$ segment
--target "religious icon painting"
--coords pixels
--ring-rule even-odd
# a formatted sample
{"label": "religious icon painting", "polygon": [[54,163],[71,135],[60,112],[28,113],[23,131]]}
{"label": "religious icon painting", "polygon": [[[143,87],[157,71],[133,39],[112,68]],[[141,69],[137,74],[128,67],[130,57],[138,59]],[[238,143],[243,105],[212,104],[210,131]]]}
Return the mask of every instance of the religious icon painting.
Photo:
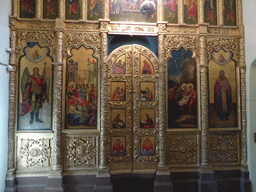
{"label": "religious icon painting", "polygon": [[43,3],[43,17],[46,19],[54,19],[58,17],[58,0],[44,0]]}
{"label": "religious icon painting", "polygon": [[88,0],[87,3],[87,19],[90,20],[99,20],[97,19],[102,18],[102,14],[103,10],[102,9],[103,5],[103,1],[101,0]]}
{"label": "religious icon painting", "polygon": [[96,128],[97,124],[97,90],[98,66],[98,62],[99,58],[95,54],[95,50],[93,47],[87,48],[82,46],[77,49],[75,48],[71,49],[71,57],[67,58],[66,63],[66,118],[66,128]]}
{"label": "religious icon painting", "polygon": [[237,126],[237,103],[236,68],[236,64],[234,60],[232,60],[233,54],[232,52],[227,52],[222,49],[218,50],[220,51],[215,51],[211,52],[212,58],[209,63],[209,117],[210,127],[214,128],[221,127],[233,127]]}
{"label": "religious icon painting", "polygon": [[34,18],[35,16],[35,0],[20,0],[20,17],[23,18]]}
{"label": "religious icon painting", "polygon": [[231,26],[235,26],[236,24],[236,0],[224,0],[224,8],[223,12],[224,18],[224,25]]}
{"label": "religious icon painting", "polygon": [[196,24],[198,23],[197,19],[198,21],[197,11],[198,13],[197,7],[198,5],[197,0],[185,0],[184,3],[184,22],[188,24]]}
{"label": "religious icon painting", "polygon": [[126,152],[126,137],[124,136],[112,136],[111,139],[111,156],[125,156]]}
{"label": "religious icon painting", "polygon": [[141,144],[140,155],[145,156],[154,156],[155,154],[155,141],[154,136],[141,136]]}
{"label": "religious icon painting", "polygon": [[50,130],[52,122],[52,76],[52,57],[49,55],[50,51],[48,47],[41,47],[38,42],[29,42],[24,49],[24,55],[20,57],[20,65],[19,88],[19,97],[18,126],[18,130]]}
{"label": "religious icon painting", "polygon": [[140,115],[140,127],[143,128],[154,128],[155,126],[155,109],[147,108],[143,108],[142,110],[141,108]]}
{"label": "religious icon painting", "polygon": [[142,55],[140,55],[140,68],[141,74],[154,74],[154,68],[152,64],[149,60],[149,59]]}
{"label": "religious icon painting", "polygon": [[178,9],[178,0],[164,0],[165,5],[164,8],[164,15],[165,21],[168,21],[168,23],[178,23],[178,19],[177,15]]}
{"label": "religious icon painting", "polygon": [[112,109],[111,112],[111,125],[109,125],[113,128],[115,128],[122,129],[126,127],[126,110],[124,109]]}
{"label": "religious icon painting", "polygon": [[156,22],[157,20],[157,0],[151,0],[147,1],[141,0],[124,0],[126,1],[118,0],[110,0],[109,2],[109,6],[110,20],[113,21],[117,21],[146,22]]}
{"label": "religious icon painting", "polygon": [[197,75],[196,61],[192,57],[192,51],[187,51],[182,48],[177,51],[171,51],[172,58],[167,62],[168,68],[168,93],[167,91],[168,97],[168,128],[197,128],[197,82],[196,73]]}
{"label": "religious icon painting", "polygon": [[113,74],[125,74],[126,72],[126,58],[125,54],[123,55],[122,55],[115,60],[112,67]]}
{"label": "religious icon painting", "polygon": [[210,24],[211,25],[217,25],[217,1],[215,0],[204,0],[204,16],[205,22]]}
{"label": "religious icon painting", "polygon": [[141,82],[140,85],[140,100],[143,101],[154,101],[155,89],[155,83],[153,82]]}
{"label": "religious icon painting", "polygon": [[66,0],[65,13],[65,18],[68,20],[79,20],[80,18],[80,0]]}
{"label": "religious icon painting", "polygon": [[125,101],[126,97],[126,82],[122,81],[114,81],[112,82],[111,83],[111,94],[110,96],[112,101]]}

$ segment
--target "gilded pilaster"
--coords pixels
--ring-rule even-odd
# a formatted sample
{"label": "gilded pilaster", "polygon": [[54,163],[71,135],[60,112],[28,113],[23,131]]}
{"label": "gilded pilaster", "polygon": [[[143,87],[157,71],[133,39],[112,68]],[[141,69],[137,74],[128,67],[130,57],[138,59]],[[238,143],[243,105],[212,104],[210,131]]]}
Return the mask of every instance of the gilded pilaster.
{"label": "gilded pilaster", "polygon": [[209,159],[208,142],[209,144],[208,138],[209,140],[208,131],[209,127],[208,118],[208,80],[207,74],[208,72],[208,67],[206,64],[206,36],[203,35],[199,37],[199,51],[200,59],[199,57],[200,67],[201,90],[201,162],[202,166],[207,166],[209,163]]}
{"label": "gilded pilaster", "polygon": [[41,0],[36,0],[36,16],[34,16],[38,19],[42,19],[43,17],[43,1]]}
{"label": "gilded pilaster", "polygon": [[184,0],[179,0],[178,3],[178,24],[184,24]]}
{"label": "gilded pilaster", "polygon": [[8,130],[8,168],[7,177],[12,177],[15,171],[15,138],[16,118],[16,103],[17,105],[16,99],[17,91],[16,93],[17,81],[17,68],[16,64],[17,60],[17,32],[15,26],[11,26],[11,39],[10,43],[11,47],[10,64],[13,68],[13,69],[9,74],[9,109]]}
{"label": "gilded pilaster", "polygon": [[[108,50],[108,40],[107,33],[105,30],[101,31],[101,79],[101,121],[100,144],[100,164],[99,168],[102,169],[106,169],[108,168],[107,159],[107,149],[108,145],[107,132],[108,117],[107,103],[108,103],[108,66],[107,62]],[[104,27],[106,23],[103,22],[102,24]]]}
{"label": "gilded pilaster", "polygon": [[59,18],[64,19],[65,11],[65,2],[66,1],[62,0],[57,1],[59,2],[59,6],[58,15]]}
{"label": "gilded pilaster", "polygon": [[62,54],[63,48],[63,32],[61,28],[57,28],[56,31],[56,38],[57,36],[56,43],[56,62],[54,66],[54,75],[53,96],[53,152],[53,160],[52,169],[56,171],[58,171],[62,169],[61,162],[61,140],[62,120],[62,96],[63,76],[63,58]]}

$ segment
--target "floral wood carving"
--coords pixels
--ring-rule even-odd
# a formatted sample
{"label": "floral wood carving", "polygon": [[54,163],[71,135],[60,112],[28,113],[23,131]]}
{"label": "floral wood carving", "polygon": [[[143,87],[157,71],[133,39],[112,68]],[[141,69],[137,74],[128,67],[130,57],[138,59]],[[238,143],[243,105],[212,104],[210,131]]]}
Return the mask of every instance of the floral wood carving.
{"label": "floral wood carving", "polygon": [[26,166],[28,167],[39,166],[49,166],[51,155],[50,139],[37,139],[39,140],[29,139],[22,139],[21,142],[25,141],[27,140],[27,142],[24,142],[24,144],[20,149],[21,158],[24,158],[26,162]]}
{"label": "floral wood carving", "polygon": [[211,142],[210,146],[211,154],[211,161],[216,164],[217,163],[238,163],[239,149],[239,140],[238,135],[211,135],[210,137]]}
{"label": "floral wood carving", "polygon": [[198,148],[198,140],[197,135],[185,136],[182,135],[178,136],[169,136],[169,164],[197,164],[198,162],[198,156],[197,156],[199,151]]}

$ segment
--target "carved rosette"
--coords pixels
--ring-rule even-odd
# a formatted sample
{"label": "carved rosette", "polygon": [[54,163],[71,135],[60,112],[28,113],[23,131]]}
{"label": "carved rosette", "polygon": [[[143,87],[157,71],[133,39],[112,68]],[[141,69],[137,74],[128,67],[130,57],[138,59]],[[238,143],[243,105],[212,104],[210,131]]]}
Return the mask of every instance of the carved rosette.
{"label": "carved rosette", "polygon": [[100,143],[100,169],[106,169],[108,168],[107,159],[108,147],[110,144],[108,141],[107,133],[108,125],[108,118],[107,118],[109,113],[108,106],[107,108],[109,97],[109,92],[108,73],[109,71],[107,62],[108,48],[108,39],[107,34],[106,32],[102,32],[100,38],[101,56],[101,107],[101,113],[100,118],[101,118],[100,122],[101,122]]}
{"label": "carved rosette", "polygon": [[224,164],[235,163],[239,163],[239,134],[232,134],[224,135],[215,134],[217,135],[211,135],[210,138],[211,145],[210,143],[211,158],[211,162],[214,164]]}
{"label": "carved rosette", "polygon": [[19,168],[23,168],[26,167],[30,168],[37,167],[48,167],[50,166],[51,150],[50,144],[51,140],[49,139],[36,139],[38,140],[32,139],[21,139],[21,147],[19,151],[21,160],[19,162]]}
{"label": "carved rosette", "polygon": [[67,56],[70,55],[70,49],[75,46],[76,47],[77,47],[82,44],[88,45],[92,45],[97,48],[96,49],[97,55],[100,55],[101,46],[100,45],[100,37],[99,33],[91,33],[85,32],[87,33],[82,32],[84,33],[71,33],[65,34],[64,40],[65,38],[63,50],[63,55]]}
{"label": "carved rosette", "polygon": [[98,137],[96,136],[70,136],[72,137],[67,137],[67,141],[66,139],[67,145],[66,152],[67,156],[65,162],[65,168],[68,169],[89,169],[96,168],[98,161],[98,141],[97,143]]}
{"label": "carved rosette", "polygon": [[169,135],[168,138],[168,158],[170,166],[181,165],[197,165],[199,162],[198,154],[199,154],[198,136],[196,135]]}

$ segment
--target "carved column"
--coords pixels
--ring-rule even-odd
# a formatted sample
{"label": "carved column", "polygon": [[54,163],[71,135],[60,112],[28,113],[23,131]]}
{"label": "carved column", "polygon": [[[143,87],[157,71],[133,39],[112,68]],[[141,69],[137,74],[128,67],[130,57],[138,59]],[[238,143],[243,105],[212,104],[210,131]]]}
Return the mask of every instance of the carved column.
{"label": "carved column", "polygon": [[63,60],[62,56],[63,42],[63,31],[59,28],[56,33],[57,40],[56,41],[56,62],[54,66],[54,75],[53,96],[53,158],[52,169],[56,171],[58,171],[62,169],[61,162],[61,140],[62,120],[62,96],[63,76]]}
{"label": "carved column", "polygon": [[166,155],[166,66],[164,58],[164,34],[159,34],[158,38],[159,48],[158,52],[159,56],[159,160],[158,167],[159,169],[163,168],[167,168]]}
{"label": "carved column", "polygon": [[36,6],[35,11],[36,9],[35,13],[35,17],[38,19],[42,19],[43,17],[43,9],[42,4],[43,6],[43,1],[41,0],[36,0],[35,4],[36,2]]}
{"label": "carved column", "polygon": [[12,10],[12,16],[14,17],[18,17],[18,12],[19,14],[18,8],[18,4],[19,4],[18,0],[13,0],[12,3],[13,1],[12,5],[13,9]]}
{"label": "carved column", "polygon": [[241,97],[241,121],[242,119],[241,126],[241,140],[242,146],[241,144],[242,149],[241,158],[241,165],[246,168],[247,168],[247,117],[246,112],[247,114],[246,107],[246,76],[245,57],[244,43],[244,39],[242,36],[240,39],[240,56],[239,61],[240,73],[240,77]]}
{"label": "carved column", "polygon": [[157,2],[157,21],[160,22],[164,21],[164,8],[165,2],[164,4],[163,0],[161,0]]}
{"label": "carved column", "polygon": [[58,17],[62,19],[64,19],[65,18],[64,13],[65,6],[65,2],[66,1],[62,0],[57,1],[59,2],[58,11]]}
{"label": "carved column", "polygon": [[108,41],[107,32],[102,32],[101,35],[101,132],[100,136],[101,140],[100,145],[100,164],[99,168],[102,169],[106,169],[108,168],[107,159],[107,142],[108,144],[107,137],[107,128],[106,126],[108,122],[108,112],[107,108],[108,92],[108,85],[107,87],[108,81],[108,66],[107,62],[108,46]]}
{"label": "carved column", "polygon": [[87,1],[85,0],[81,2],[82,6],[81,7],[81,18],[82,20],[86,20],[87,18],[87,9],[86,4],[87,6]]}
{"label": "carved column", "polygon": [[109,0],[104,0],[103,3],[103,16],[102,14],[103,19],[109,19]]}
{"label": "carved column", "polygon": [[178,24],[184,24],[184,0],[179,0],[178,3]]}
{"label": "carved column", "polygon": [[154,184],[154,187],[155,191],[173,191],[173,186],[172,186],[170,174],[166,159],[167,154],[166,153],[166,105],[167,107],[166,100],[166,73],[167,69],[165,59],[165,53],[164,55],[165,48],[164,44],[165,38],[165,34],[166,24],[162,23],[159,23],[158,27],[159,33],[158,37],[158,41],[159,47],[158,45],[159,67],[159,91],[158,89],[159,97],[159,161],[157,167],[156,180]]}
{"label": "carved column", "polygon": [[218,22],[220,23],[217,23],[221,26],[225,25],[224,24],[224,0],[219,0],[217,1],[218,9],[218,20],[219,18]]}
{"label": "carved column", "polygon": [[206,36],[202,35],[199,39],[199,46],[200,64],[201,68],[200,70],[201,88],[201,127],[202,131],[201,136],[201,150],[202,155],[201,158],[201,162],[202,166],[206,166],[209,165],[209,161],[208,142],[208,133],[209,127],[208,116],[208,79],[207,75],[208,71],[208,67],[206,61]]}
{"label": "carved column", "polygon": [[205,23],[204,18],[204,2],[206,1],[202,0],[198,0],[198,23],[200,24]]}
{"label": "carved column", "polygon": [[17,91],[17,65],[16,67],[17,57],[16,51],[17,43],[17,32],[15,27],[15,23],[11,23],[11,20],[10,23],[11,25],[14,24],[11,28],[11,38],[10,43],[11,47],[10,64],[13,68],[13,69],[9,74],[9,110],[8,117],[9,115],[8,122],[8,169],[6,179],[6,190],[13,191],[15,190],[15,168],[16,170],[15,161],[15,138],[16,120],[16,116],[17,116],[16,112],[17,98],[16,99]]}

